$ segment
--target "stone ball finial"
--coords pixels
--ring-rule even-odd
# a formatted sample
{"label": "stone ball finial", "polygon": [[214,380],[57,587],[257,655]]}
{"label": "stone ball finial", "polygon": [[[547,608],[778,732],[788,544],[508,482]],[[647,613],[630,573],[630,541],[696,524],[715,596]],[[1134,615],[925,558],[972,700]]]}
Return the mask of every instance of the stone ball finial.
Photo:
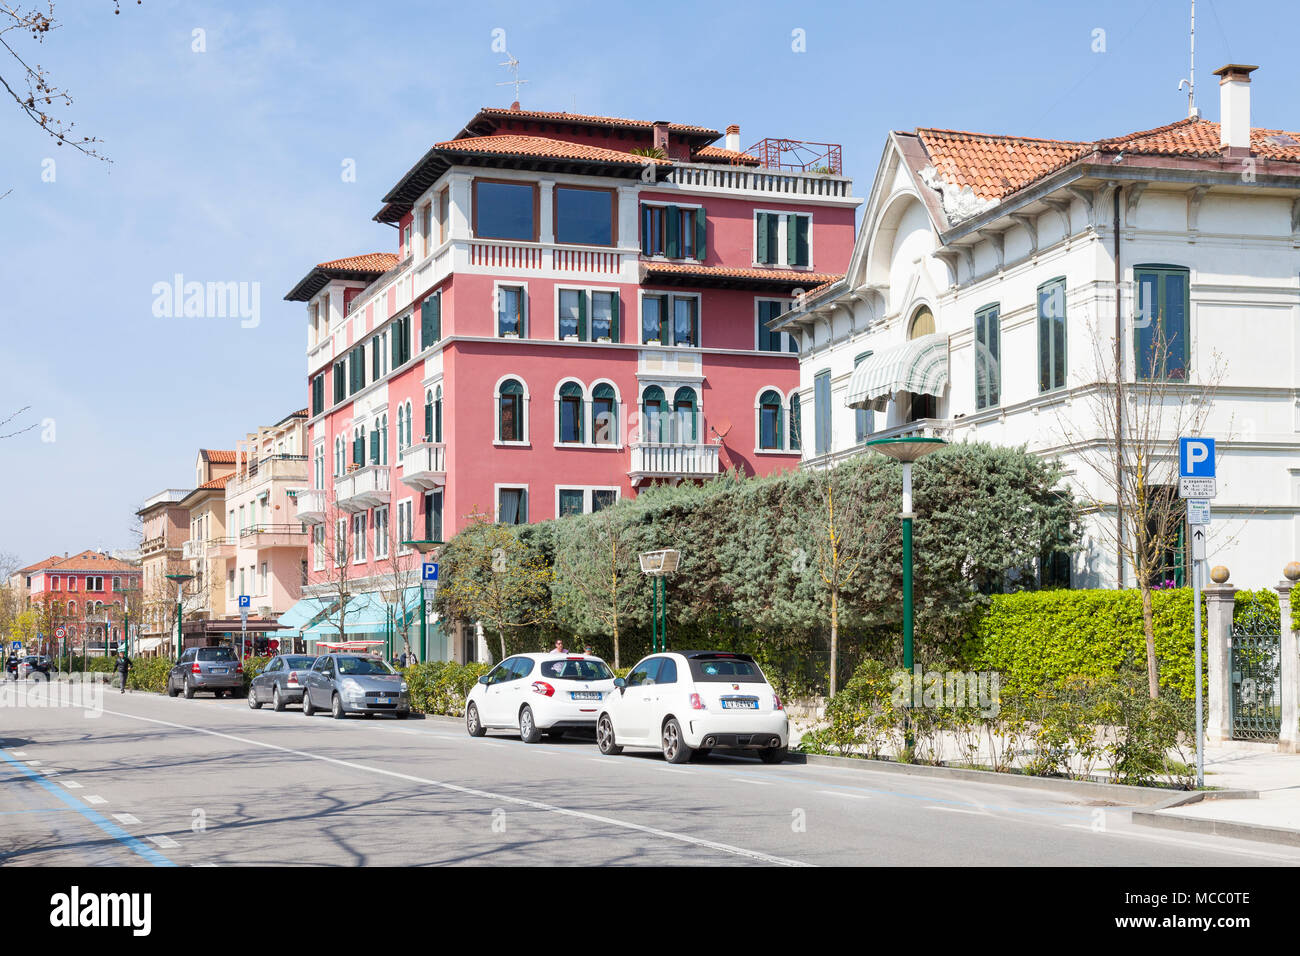
{"label": "stone ball finial", "polygon": [[1284,575],[1289,581],[1294,582],[1300,579],[1300,562],[1292,561],[1287,564],[1284,568]]}
{"label": "stone ball finial", "polygon": [[1211,580],[1217,584],[1225,584],[1229,579],[1230,573],[1227,567],[1220,565],[1216,565],[1211,569],[1210,574]]}

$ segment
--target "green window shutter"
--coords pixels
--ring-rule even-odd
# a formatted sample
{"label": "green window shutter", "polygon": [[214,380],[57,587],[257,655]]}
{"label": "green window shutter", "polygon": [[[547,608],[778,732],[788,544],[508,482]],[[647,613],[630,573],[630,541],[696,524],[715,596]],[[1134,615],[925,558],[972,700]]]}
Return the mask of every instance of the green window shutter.
{"label": "green window shutter", "polygon": [[810,261],[808,239],[808,233],[810,221],[807,216],[797,215],[791,217],[795,235],[794,258],[790,260],[792,265],[801,266],[810,266]]}
{"label": "green window shutter", "polygon": [[377,464],[379,460],[379,433],[377,430],[370,433],[370,462]]}
{"label": "green window shutter", "polygon": [[579,341],[587,341],[588,293],[584,291],[578,294],[578,337]]}
{"label": "green window shutter", "polygon": [[519,523],[528,523],[528,493],[526,489],[521,489],[519,495],[520,495],[519,506]]}
{"label": "green window shutter", "polygon": [[800,217],[790,213],[786,217],[786,264],[792,266],[798,264],[797,221]]}
{"label": "green window shutter", "polygon": [[424,300],[421,311],[421,349],[427,349],[440,339],[440,329],[441,309],[440,294],[433,294]]}
{"label": "green window shutter", "polygon": [[643,255],[648,256],[652,256],[654,252],[652,245],[652,216],[651,209],[646,206],[641,206],[641,250]]}
{"label": "green window shutter", "polygon": [[424,409],[424,441],[430,441],[434,440],[434,408],[432,402],[426,402]]}
{"label": "green window shutter", "polygon": [[620,302],[620,295],[616,290],[611,296],[610,331],[611,341],[616,342],[620,341],[619,324]]}
{"label": "green window shutter", "polygon": [[377,381],[381,375],[381,351],[380,340],[376,337],[372,342],[371,354],[372,358],[372,380]]}
{"label": "green window shutter", "polygon": [[760,212],[757,216],[756,237],[757,246],[755,260],[760,263],[766,263],[768,260],[768,237],[767,226],[768,214]]}
{"label": "green window shutter", "polygon": [[396,367],[401,364],[400,354],[399,331],[399,324],[394,324],[392,331],[392,337],[390,345],[391,366]]}
{"label": "green window shutter", "polygon": [[665,346],[671,344],[675,319],[673,299],[671,296],[665,296],[660,299],[661,304],[660,321],[660,343]]}
{"label": "green window shutter", "polygon": [[353,441],[353,463],[359,465],[363,464],[363,439],[359,436]]}
{"label": "green window shutter", "polygon": [[707,234],[705,209],[700,207],[695,210],[695,239],[694,246],[695,258],[703,263],[706,257],[706,246]]}
{"label": "green window shutter", "polygon": [[666,231],[665,254],[668,258],[677,258],[679,254],[679,241],[681,216],[679,207],[669,205],[666,210],[665,233]]}

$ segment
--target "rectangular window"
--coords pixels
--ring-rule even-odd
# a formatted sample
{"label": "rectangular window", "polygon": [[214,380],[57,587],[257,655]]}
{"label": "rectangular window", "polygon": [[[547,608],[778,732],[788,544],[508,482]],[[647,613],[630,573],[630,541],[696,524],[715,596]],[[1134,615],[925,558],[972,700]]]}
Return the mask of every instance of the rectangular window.
{"label": "rectangular window", "polygon": [[247,593],[245,585],[246,584],[245,569],[241,567],[239,570],[239,593],[242,595]]}
{"label": "rectangular window", "polygon": [[618,496],[618,492],[613,489],[596,489],[592,491],[592,513],[597,512],[612,506],[617,502]]}
{"label": "rectangular window", "polygon": [[559,511],[557,517],[561,518],[573,515],[583,515],[585,494],[582,489],[560,489],[558,495]]}
{"label": "rectangular window", "polygon": [[267,594],[267,563],[263,561],[260,565],[259,574],[259,588],[258,593],[262,595]]}
{"label": "rectangular window", "polygon": [[325,528],[323,524],[319,524],[314,526],[312,530],[313,550],[313,568],[317,571],[323,570],[325,563]]}
{"label": "rectangular window", "polygon": [[333,397],[334,405],[343,402],[346,398],[346,382],[344,368],[344,362],[335,362],[332,367]]}
{"label": "rectangular window", "polygon": [[448,234],[449,208],[449,188],[444,187],[439,193],[436,199],[438,227],[438,243],[446,242]]}
{"label": "rectangular window", "polygon": [[353,520],[353,543],[355,551],[354,561],[360,562],[366,560],[366,540],[367,520],[365,512],[354,515]]}
{"label": "rectangular window", "polygon": [[442,514],[443,508],[443,491],[433,491],[425,493],[425,540],[432,541],[441,541],[443,532]]}
{"label": "rectangular window", "polygon": [[395,368],[410,360],[411,354],[411,318],[409,314],[392,323],[391,356],[391,366]]}
{"label": "rectangular window", "polygon": [[698,299],[694,297],[682,296],[672,296],[673,310],[673,322],[674,344],[680,346],[699,347]]}
{"label": "rectangular window", "polygon": [[374,553],[377,558],[381,558],[387,556],[389,552],[388,531],[388,511],[387,507],[374,508]]}
{"label": "rectangular window", "polygon": [[768,330],[768,324],[778,316],[789,310],[793,303],[788,300],[775,300],[759,299],[757,305],[757,348],[762,351],[773,352],[798,352],[797,344],[793,338],[784,333]]}
{"label": "rectangular window", "polygon": [[[348,558],[348,524],[346,518],[339,518],[336,522],[335,551],[335,559],[336,565],[344,565]],[[241,578],[241,594],[242,592],[242,576]]]}
{"label": "rectangular window", "polygon": [[618,296],[617,292],[592,292],[591,297],[591,339],[595,341],[617,341]]}
{"label": "rectangular window", "polygon": [[[855,409],[855,441],[861,443],[869,437],[874,428],[874,412],[869,409]],[[869,351],[857,355],[854,360],[855,369],[860,363],[873,354]]]}
{"label": "rectangular window", "polygon": [[421,208],[419,219],[422,242],[421,258],[426,257],[432,252],[433,247],[432,224],[432,203],[426,203]]}
{"label": "rectangular window", "polygon": [[1065,278],[1059,278],[1040,285],[1037,292],[1038,310],[1039,382],[1040,392],[1047,392],[1064,387],[1066,383],[1066,331]]}
{"label": "rectangular window", "polygon": [[816,374],[814,381],[814,403],[815,425],[814,452],[819,456],[829,453],[831,446],[832,429],[831,412],[830,370],[825,370]]}
{"label": "rectangular window", "polygon": [[402,252],[403,258],[412,254],[412,235],[411,224],[408,223],[402,230]]}
{"label": "rectangular window", "polygon": [[706,244],[706,215],[704,207],[680,207],[673,205],[658,205],[642,204],[641,209],[641,252],[646,257],[686,258],[704,261]]}
{"label": "rectangular window", "polygon": [[559,335],[561,339],[573,339],[580,340],[584,338],[583,320],[585,309],[585,294],[578,290],[561,289],[559,293]]}
{"label": "rectangular window", "polygon": [[473,184],[473,201],[474,233],[476,237],[530,241],[537,241],[537,190],[535,184],[511,183],[487,180],[475,180]]}
{"label": "rectangular window", "polygon": [[1174,266],[1136,266],[1134,272],[1137,294],[1134,323],[1136,376],[1138,380],[1159,380],[1186,381],[1189,373],[1189,270]]}
{"label": "rectangular window", "polygon": [[642,298],[642,340],[643,344],[657,343],[662,344],[668,344],[668,331],[665,315],[668,297],[647,295]]}
{"label": "rectangular window", "polygon": [[421,305],[421,349],[427,349],[433,346],[441,337],[441,293],[437,292],[427,297]]}
{"label": "rectangular window", "polygon": [[554,211],[555,235],[557,243],[610,246],[614,244],[616,237],[616,216],[617,194],[614,190],[561,186],[554,187]]}
{"label": "rectangular window", "polygon": [[527,490],[523,488],[500,488],[499,492],[498,505],[498,519],[501,523],[510,524],[524,524],[528,522],[527,511]]}
{"label": "rectangular window", "polygon": [[497,289],[497,310],[498,314],[497,333],[498,337],[524,337],[524,311],[525,291],[523,287],[511,286],[502,286]]}
{"label": "rectangular window", "polygon": [[995,304],[980,309],[975,316],[975,405],[978,410],[1000,405],[1000,347],[999,306]]}
{"label": "rectangular window", "polygon": [[[581,443],[583,439],[582,430],[583,400],[580,392],[576,394],[562,394],[559,400],[559,442],[564,443]],[[571,386],[576,390],[579,386]]]}
{"label": "rectangular window", "polygon": [[754,262],[762,264],[796,267],[811,266],[810,239],[811,215],[791,213],[759,212],[755,214],[754,249]]}

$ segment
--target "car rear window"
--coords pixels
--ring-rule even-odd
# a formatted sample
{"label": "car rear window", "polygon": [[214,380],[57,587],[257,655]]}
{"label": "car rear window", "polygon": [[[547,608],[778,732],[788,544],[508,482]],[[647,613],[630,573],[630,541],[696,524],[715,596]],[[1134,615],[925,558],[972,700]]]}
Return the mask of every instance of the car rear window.
{"label": "car rear window", "polygon": [[386,662],[376,658],[350,657],[341,657],[337,659],[339,672],[344,675],[362,676],[367,675],[390,675],[396,673]]}
{"label": "car rear window", "polygon": [[759,667],[753,662],[735,658],[688,658],[693,679],[698,682],[737,682],[766,683]]}
{"label": "car rear window", "polygon": [[541,676],[564,680],[601,680],[610,679],[614,676],[604,662],[596,660],[548,660],[541,663]]}
{"label": "car rear window", "polygon": [[232,648],[224,646],[218,647],[197,648],[197,660],[204,661],[234,661],[236,658]]}
{"label": "car rear window", "polygon": [[310,668],[314,661],[314,658],[307,656],[296,656],[292,657],[287,657],[283,658],[286,666],[291,669],[295,669]]}

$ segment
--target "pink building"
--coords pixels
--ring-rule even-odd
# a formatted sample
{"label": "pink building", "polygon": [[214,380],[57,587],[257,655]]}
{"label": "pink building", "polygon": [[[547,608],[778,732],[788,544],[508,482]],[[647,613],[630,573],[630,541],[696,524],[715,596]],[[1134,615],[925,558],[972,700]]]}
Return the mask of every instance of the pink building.
{"label": "pink building", "polygon": [[[297,498],[297,518],[314,525],[309,594],[323,592],[334,554],[344,553],[357,591],[384,591],[395,556],[415,561],[401,541],[450,539],[476,511],[506,522],[535,521],[600,509],[653,483],[704,480],[733,468],[755,476],[796,467],[801,455],[798,357],[791,339],[765,327],[799,295],[842,275],[853,246],[856,199],[838,168],[838,146],[828,149],[817,172],[769,164],[740,148],[739,127],[728,127],[725,149],[712,146],[721,133],[697,126],[521,110],[482,109],[454,139],[434,145],[389,191],[375,219],[398,227],[398,250],[323,262],[310,271],[286,297],[307,303],[311,483]],[[474,657],[473,643],[441,637],[427,656]]]}
{"label": "pink building", "polygon": [[[54,558],[24,570],[29,589],[29,604],[38,607],[40,619],[39,649],[41,653],[60,654],[67,648],[74,654],[97,656],[116,653],[129,625],[134,635],[141,623],[141,567],[98,551],[88,550],[70,557]],[[65,636],[61,641],[56,632],[61,627]]]}

